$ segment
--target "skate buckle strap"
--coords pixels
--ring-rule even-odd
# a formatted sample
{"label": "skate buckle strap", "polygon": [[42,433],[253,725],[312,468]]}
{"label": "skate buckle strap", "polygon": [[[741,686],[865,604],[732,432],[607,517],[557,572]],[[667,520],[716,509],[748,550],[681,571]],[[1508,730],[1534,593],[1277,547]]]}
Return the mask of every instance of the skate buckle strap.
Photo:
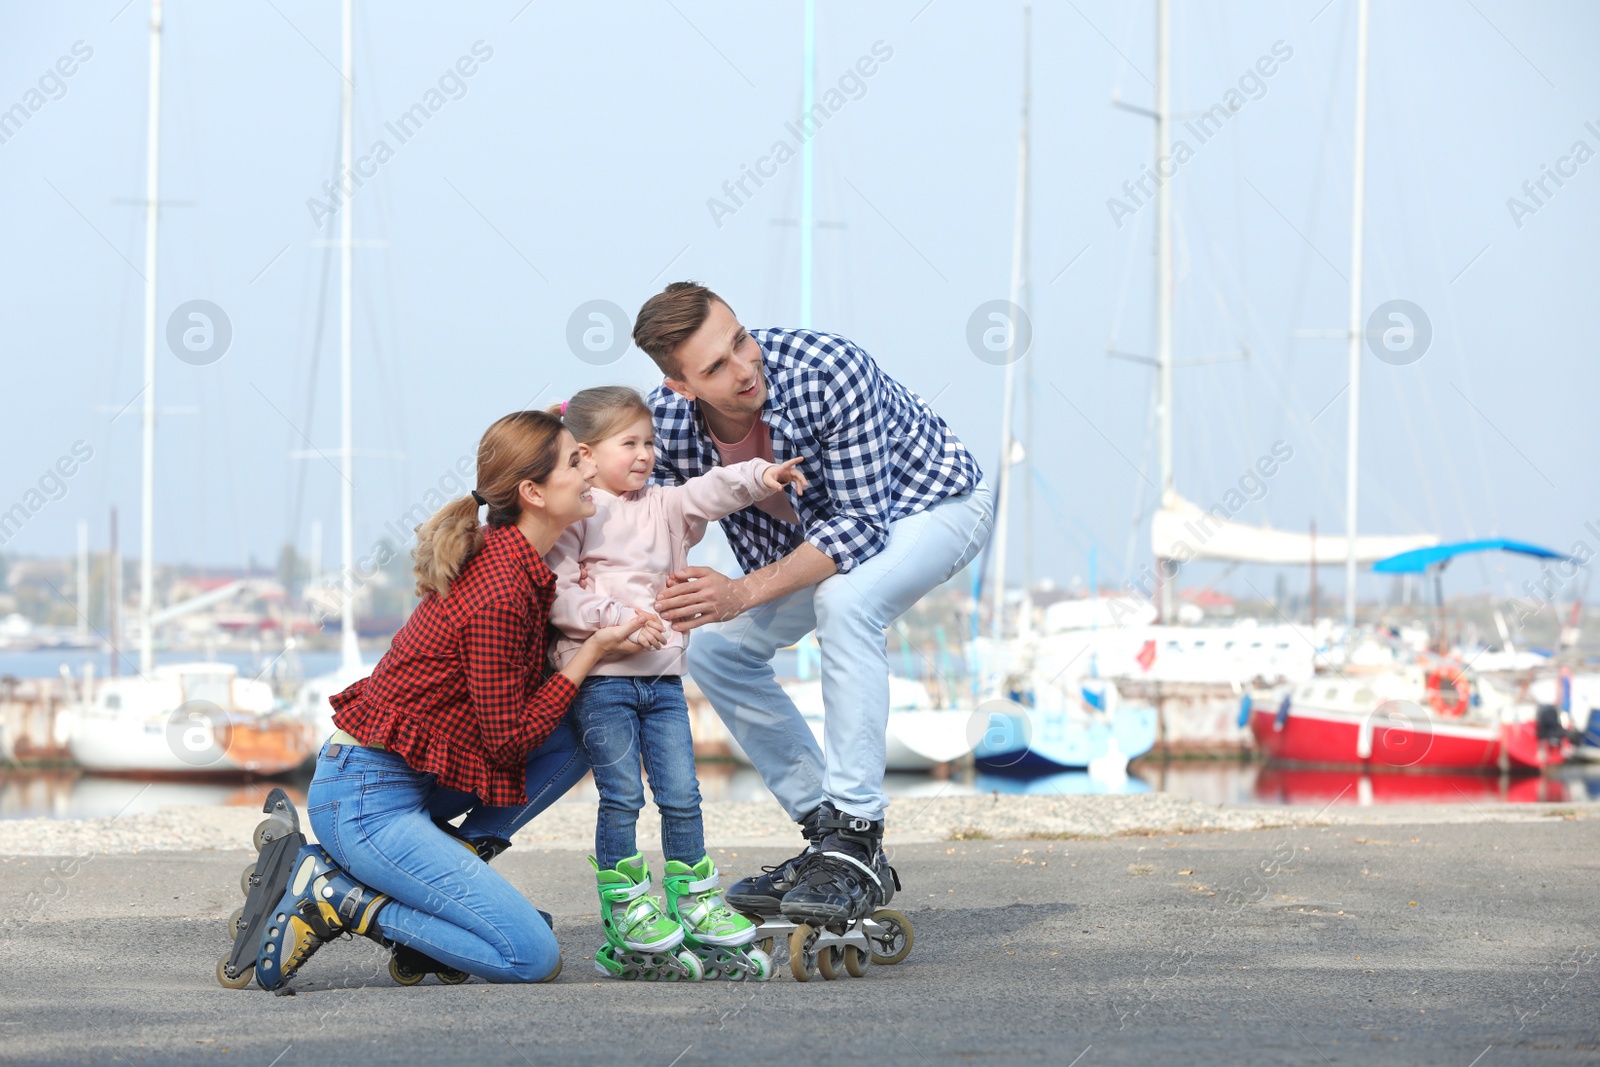
{"label": "skate buckle strap", "polygon": [[713,868],[712,874],[707,878],[690,881],[684,885],[684,894],[695,894],[717,887],[718,879],[716,870]]}
{"label": "skate buckle strap", "polygon": [[838,811],[837,815],[820,819],[818,823],[819,829],[828,830],[846,830],[856,833],[866,833],[871,831],[878,825],[872,820]]}
{"label": "skate buckle strap", "polygon": [[881,891],[882,883],[877,874],[872,868],[848,853],[833,851],[826,851],[821,854],[848,862],[865,873]]}
{"label": "skate buckle strap", "polygon": [[650,878],[646,877],[638,883],[630,886],[626,889],[607,887],[608,891],[615,893],[619,900],[630,901],[650,892],[652,888],[652,882]]}

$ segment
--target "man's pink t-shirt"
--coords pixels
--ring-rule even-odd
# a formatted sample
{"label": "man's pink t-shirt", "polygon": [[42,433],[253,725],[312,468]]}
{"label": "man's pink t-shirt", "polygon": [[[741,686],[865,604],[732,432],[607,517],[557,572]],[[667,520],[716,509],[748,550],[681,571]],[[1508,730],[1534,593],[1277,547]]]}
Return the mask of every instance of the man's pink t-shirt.
{"label": "man's pink t-shirt", "polygon": [[[758,458],[775,463],[769,425],[758,419],[744,439],[733,445],[719,440],[714,433],[709,433],[718,451],[723,466],[731,466],[744,461]],[[757,502],[756,506],[773,517],[792,524],[800,525],[800,520],[789,500],[787,490],[781,490]]]}

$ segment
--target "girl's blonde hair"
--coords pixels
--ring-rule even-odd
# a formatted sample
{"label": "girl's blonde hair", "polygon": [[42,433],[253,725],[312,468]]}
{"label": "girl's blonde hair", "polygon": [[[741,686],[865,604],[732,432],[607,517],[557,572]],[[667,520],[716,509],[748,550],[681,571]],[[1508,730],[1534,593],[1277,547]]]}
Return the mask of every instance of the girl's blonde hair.
{"label": "girl's blonde hair", "polygon": [[[487,500],[487,524],[492,527],[515,525],[520,519],[519,485],[527,479],[541,484],[549,477],[559,459],[558,453],[563,427],[561,419],[543,411],[518,411],[498,419],[483,435],[478,448],[476,491]],[[478,503],[469,494],[445,505],[417,528],[417,544],[412,552],[417,596],[448,595],[450,584],[485,540],[478,522]]]}
{"label": "girl's blonde hair", "polygon": [[652,411],[638,392],[628,386],[604,386],[581,390],[565,403],[553,405],[546,411],[560,417],[577,442],[591,446],[622,429],[640,417],[653,421]]}

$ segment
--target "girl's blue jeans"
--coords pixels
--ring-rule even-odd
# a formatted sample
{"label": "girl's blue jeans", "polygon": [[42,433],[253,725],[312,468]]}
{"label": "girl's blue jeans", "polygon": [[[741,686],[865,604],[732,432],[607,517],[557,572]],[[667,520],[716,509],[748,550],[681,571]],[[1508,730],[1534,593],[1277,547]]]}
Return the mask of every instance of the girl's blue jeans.
{"label": "girl's blue jeans", "polygon": [[318,840],[339,866],[364,885],[393,898],[377,915],[382,935],[448,965],[495,982],[537,982],[550,976],[560,960],[556,938],[533,905],[502,876],[434,822],[467,814],[456,832],[468,842],[494,836],[505,840],[566,792],[587,770],[587,759],[572,730],[565,722],[527,759],[527,804],[509,807],[483,807],[473,795],[438,786],[435,775],[416,772],[398,755],[361,746],[325,744],[308,792],[307,817]]}
{"label": "girl's blue jeans", "polygon": [[636,853],[636,825],[645,801],[640,762],[648,775],[651,793],[660,814],[663,851],[667,859],[695,865],[705,856],[700,794],[695,768],[692,739],[681,677],[591,676],[584,681],[568,712],[589,754],[600,799],[595,842],[596,860],[603,870]]}

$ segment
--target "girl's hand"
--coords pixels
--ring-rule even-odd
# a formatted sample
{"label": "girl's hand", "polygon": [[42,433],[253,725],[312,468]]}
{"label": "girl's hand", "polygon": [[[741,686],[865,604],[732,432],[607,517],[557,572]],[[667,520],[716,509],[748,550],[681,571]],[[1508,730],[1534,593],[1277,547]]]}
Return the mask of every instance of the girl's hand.
{"label": "girl's hand", "polygon": [[651,614],[640,612],[645,620],[644,624],[630,636],[629,640],[647,650],[659,650],[665,645],[665,625],[659,617]]}
{"label": "girl's hand", "polygon": [[637,650],[637,645],[633,640],[633,635],[653,622],[659,632],[661,624],[659,620],[641,613],[636,613],[633,619],[618,625],[600,629],[586,639],[585,645],[590,647],[602,657],[619,651],[630,653]]}
{"label": "girl's hand", "polygon": [[798,492],[804,492],[808,487],[808,482],[804,474],[796,468],[804,457],[796,457],[783,463],[770,465],[765,470],[762,477],[764,485],[772,489],[780,489],[789,484],[794,485]]}

